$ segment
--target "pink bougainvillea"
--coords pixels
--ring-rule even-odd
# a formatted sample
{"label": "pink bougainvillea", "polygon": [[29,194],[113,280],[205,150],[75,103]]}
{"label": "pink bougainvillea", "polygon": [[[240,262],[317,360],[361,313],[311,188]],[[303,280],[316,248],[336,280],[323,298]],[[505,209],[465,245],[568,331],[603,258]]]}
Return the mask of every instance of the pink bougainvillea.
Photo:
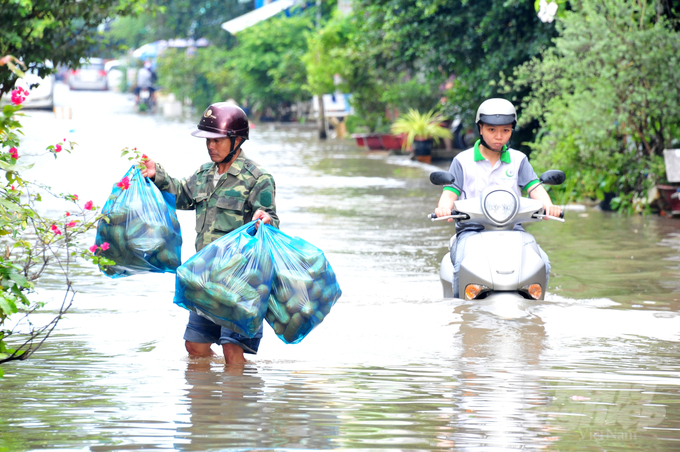
{"label": "pink bougainvillea", "polygon": [[130,184],[129,178],[126,176],[120,182],[116,184],[117,187],[123,189],[121,190],[125,190],[129,188]]}
{"label": "pink bougainvillea", "polygon": [[24,102],[26,97],[29,93],[28,91],[20,87],[18,88],[17,88],[11,92],[11,102],[15,104],[16,105],[20,105]]}
{"label": "pink bougainvillea", "polygon": [[91,201],[87,201],[84,205],[84,208],[87,210],[94,210],[93,202],[90,200]]}

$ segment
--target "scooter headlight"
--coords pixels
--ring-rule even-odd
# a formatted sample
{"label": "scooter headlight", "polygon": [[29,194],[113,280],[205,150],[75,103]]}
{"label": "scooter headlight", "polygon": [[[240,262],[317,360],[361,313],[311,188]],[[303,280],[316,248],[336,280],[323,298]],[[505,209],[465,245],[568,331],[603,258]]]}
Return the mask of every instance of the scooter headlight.
{"label": "scooter headlight", "polygon": [[541,298],[542,294],[542,288],[540,284],[530,284],[532,285],[527,285],[523,286],[520,290],[526,293],[534,299],[537,300]]}
{"label": "scooter headlight", "polygon": [[500,189],[491,191],[484,197],[482,205],[485,215],[499,226],[503,226],[515,216],[519,206],[518,201],[515,195],[507,190]]}
{"label": "scooter headlight", "polygon": [[465,289],[465,300],[472,300],[476,298],[482,294],[489,291],[489,288],[483,285],[475,284],[468,284]]}

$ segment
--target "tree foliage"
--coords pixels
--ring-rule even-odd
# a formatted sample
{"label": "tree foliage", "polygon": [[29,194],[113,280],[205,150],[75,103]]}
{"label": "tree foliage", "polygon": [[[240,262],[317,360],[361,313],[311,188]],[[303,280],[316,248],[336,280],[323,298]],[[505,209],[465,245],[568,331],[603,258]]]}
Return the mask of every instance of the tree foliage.
{"label": "tree foliage", "polygon": [[[517,66],[537,55],[548,46],[555,32],[553,24],[544,24],[537,18],[533,3],[519,0],[496,1],[490,0],[471,1],[423,0],[359,0],[356,6],[357,12],[362,18],[358,49],[376,68],[389,75],[409,69],[425,73],[439,80],[444,80],[450,75],[455,75],[454,87],[447,95],[448,101],[444,112],[450,117],[457,114],[471,124],[478,105],[485,99],[499,94],[498,84],[502,73],[509,74]],[[510,97],[521,96],[520,92],[510,93]]]}
{"label": "tree foliage", "polygon": [[539,136],[532,146],[538,167],[556,167],[567,170],[575,182],[575,195],[603,198],[605,192],[615,192],[614,206],[634,211],[644,207],[647,188],[665,180],[662,151],[680,138],[680,36],[661,13],[657,1],[597,0],[582,0],[578,9],[567,12],[559,22],[560,36],[555,39],[555,47],[516,70],[513,90],[530,88],[531,94],[523,101],[524,111],[519,122],[527,124],[536,119],[540,122]]}
{"label": "tree foliage", "polygon": [[242,2],[238,0],[204,0],[200,1],[178,0],[147,0],[148,8],[138,16],[128,17],[120,17],[110,24],[110,28],[106,34],[109,39],[127,48],[137,48],[144,44],[160,40],[192,38],[194,39],[205,38],[213,43],[222,45],[230,41],[231,35],[221,28],[221,24],[247,13],[253,9],[253,2]]}
{"label": "tree foliage", "polygon": [[[54,70],[44,62],[48,60],[52,62],[54,67],[60,64],[70,67],[79,67],[81,58],[96,55],[97,50],[102,48],[103,42],[98,35],[97,28],[100,24],[117,16],[135,14],[144,6],[145,0],[95,0],[89,1],[51,0],[23,0],[14,2],[6,1],[0,3],[0,15],[2,26],[0,30],[0,55],[12,55],[23,61],[27,69],[36,69],[41,78]],[[3,68],[0,72],[0,97],[12,89],[17,78],[13,72]]]}
{"label": "tree foliage", "polygon": [[[76,194],[53,192],[51,188],[23,177],[22,173],[33,165],[25,165],[19,137],[23,135],[21,121],[21,104],[25,99],[26,92],[20,88],[12,91],[12,103],[3,106],[0,112],[0,170],[6,180],[0,184],[0,281],[0,363],[28,358],[47,338],[61,317],[70,307],[75,291],[70,278],[72,265],[78,257],[88,260],[105,267],[114,263],[96,255],[100,249],[95,245],[88,250],[80,244],[83,235],[93,228],[101,217],[91,200],[83,204]],[[15,333],[4,324],[9,318],[22,312],[28,315],[44,304],[31,300],[35,284],[48,270],[63,277],[65,295],[56,317],[45,325],[37,327],[32,325],[22,336],[17,345],[9,346],[7,339]],[[46,153],[56,157],[62,152],[70,152],[75,144],[65,139],[46,146]],[[39,207],[44,198],[52,202],[51,212],[55,212],[54,205],[60,203],[65,206],[62,214],[48,215]],[[0,67],[4,66],[11,58],[5,57],[0,60]]]}
{"label": "tree foliage", "polygon": [[248,28],[238,34],[238,43],[232,47],[216,46],[197,50],[192,56],[183,51],[168,52],[159,59],[159,83],[181,96],[187,95],[199,109],[211,102],[233,98],[241,104],[261,112],[268,108],[277,109],[281,106],[308,99],[310,95],[306,88],[306,71],[301,59],[307,50],[305,33],[312,28],[313,22],[310,14],[304,13],[292,17],[278,16]]}

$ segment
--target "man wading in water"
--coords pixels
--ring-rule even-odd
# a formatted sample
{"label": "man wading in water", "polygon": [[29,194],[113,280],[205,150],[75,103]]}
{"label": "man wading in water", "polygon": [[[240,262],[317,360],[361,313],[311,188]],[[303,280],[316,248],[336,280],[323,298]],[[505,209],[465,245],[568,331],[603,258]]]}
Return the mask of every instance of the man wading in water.
{"label": "man wading in water", "polygon": [[[177,210],[196,210],[196,250],[199,251],[210,243],[248,222],[259,219],[276,227],[279,223],[275,205],[275,184],[271,175],[256,163],[246,157],[240,147],[249,137],[249,123],[246,115],[238,106],[223,102],[210,105],[205,111],[193,136],[206,139],[206,146],[212,162],[204,164],[188,179],[175,179],[169,176],[163,168],[150,159],[144,162],[146,167],[141,173],[155,182],[159,189],[176,195]],[[256,355],[263,332],[262,326],[254,338],[249,338],[191,312],[184,336],[186,349],[191,357],[207,357],[216,355],[211,348],[212,342],[222,346],[226,364],[245,364],[244,352]]]}

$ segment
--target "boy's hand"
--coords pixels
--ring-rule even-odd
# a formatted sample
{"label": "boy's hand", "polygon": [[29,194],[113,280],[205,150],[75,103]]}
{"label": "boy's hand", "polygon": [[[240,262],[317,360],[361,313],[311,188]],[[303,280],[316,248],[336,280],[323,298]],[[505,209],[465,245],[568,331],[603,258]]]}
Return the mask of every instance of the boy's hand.
{"label": "boy's hand", "polygon": [[[447,216],[451,215],[451,211],[452,209],[438,207],[435,209],[435,213],[437,217]],[[454,220],[451,218],[446,221],[450,222]]]}
{"label": "boy's hand", "polygon": [[550,204],[548,205],[544,205],[544,209],[547,215],[553,216],[555,217],[559,217],[561,213],[561,210],[560,206],[552,205],[554,204]]}

